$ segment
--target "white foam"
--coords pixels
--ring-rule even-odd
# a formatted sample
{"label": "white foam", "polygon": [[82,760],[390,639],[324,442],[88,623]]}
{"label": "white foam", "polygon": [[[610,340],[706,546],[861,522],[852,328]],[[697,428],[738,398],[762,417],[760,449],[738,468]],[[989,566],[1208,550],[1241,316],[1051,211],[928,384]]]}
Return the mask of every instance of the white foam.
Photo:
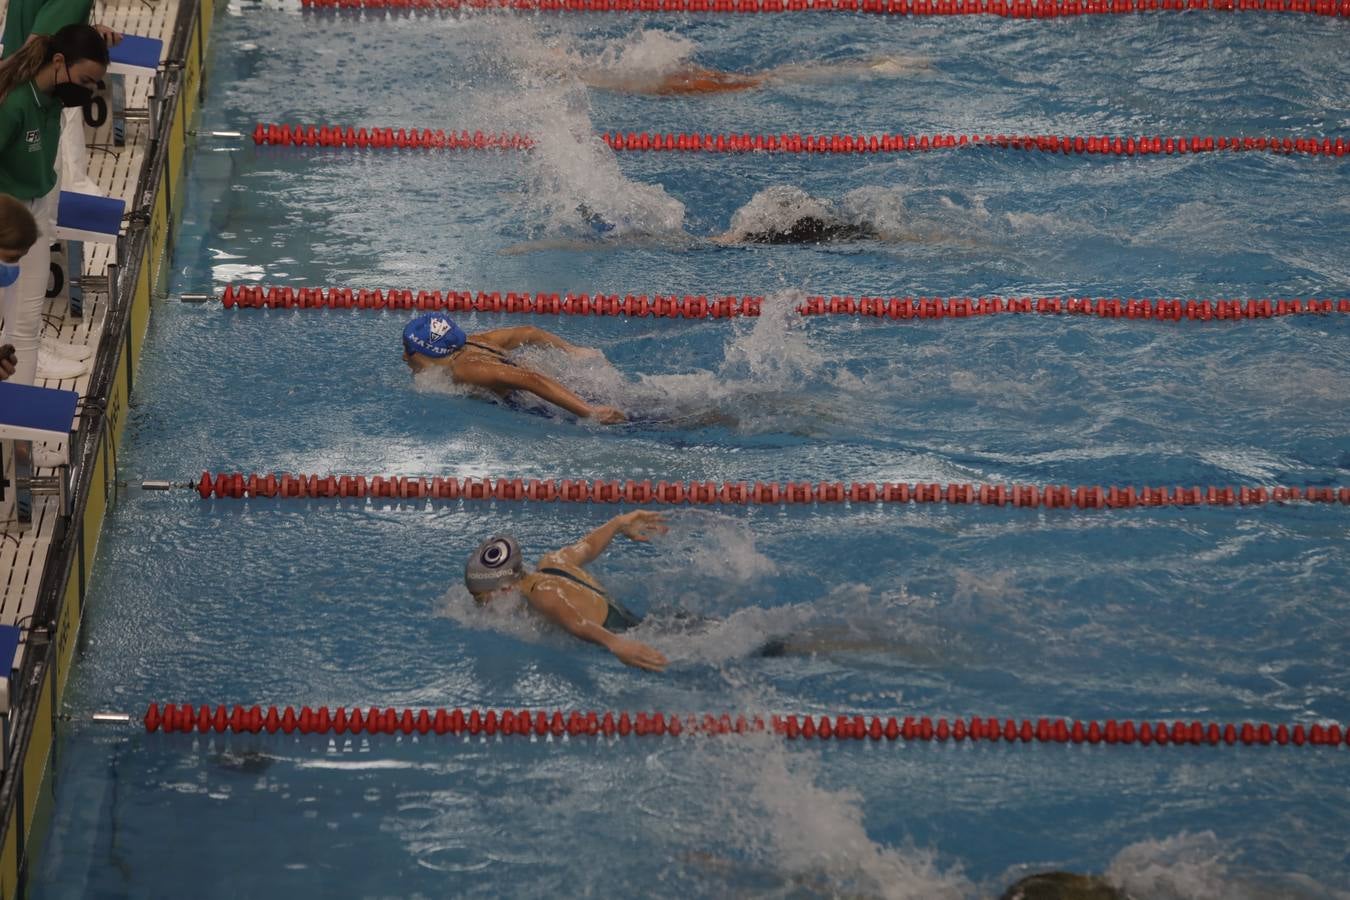
{"label": "white foam", "polygon": [[1300,873],[1254,872],[1237,864],[1238,853],[1211,831],[1195,833],[1184,832],[1158,840],[1145,840],[1126,846],[1112,861],[1104,875],[1107,880],[1130,896],[1142,900],[1302,900],[1346,900],[1350,893],[1318,882]]}
{"label": "white foam", "polygon": [[798,219],[808,216],[820,219],[828,225],[844,224],[844,218],[830,201],[815,197],[798,187],[791,185],[774,185],[758,192],[732,215],[729,233],[739,240],[756,233],[788,230]]}
{"label": "white foam", "polygon": [[520,360],[598,403],[617,406],[633,417],[676,428],[729,427],[742,433],[823,431],[832,423],[844,422],[844,404],[836,397],[814,398],[802,392],[803,383],[825,383],[836,389],[853,379],[839,375],[808,339],[804,320],[794,310],[805,298],[800,293],[782,293],[766,297],[760,317],[731,325],[723,346],[723,356],[715,368],[670,374],[641,373],[625,374],[601,360],[587,359],[548,349],[534,348],[521,353]]}
{"label": "white foam", "polygon": [[895,847],[875,842],[866,832],[862,796],[854,790],[832,790],[822,786],[822,763],[818,752],[793,752],[783,741],[770,737],[713,745],[703,751],[700,766],[708,771],[707,783],[717,785],[717,795],[705,828],[716,829],[716,846],[750,859],[748,864],[737,863],[736,869],[761,881],[774,880],[788,896],[871,896],[902,900],[957,900],[974,894],[973,886],[957,867],[943,869],[932,851],[911,846]]}
{"label": "white foam", "polygon": [[699,48],[693,40],[669,31],[643,28],[616,39],[606,39],[598,44],[578,42],[566,51],[568,59],[572,61],[578,71],[585,73],[602,73],[619,78],[639,78],[666,75],[683,67]]}
{"label": "white foam", "polygon": [[[481,40],[509,63],[517,88],[508,95],[497,94],[485,100],[479,116],[503,130],[530,134],[534,141],[533,151],[521,157],[525,181],[518,212],[523,221],[541,223],[537,236],[581,237],[594,236],[587,214],[607,224],[606,239],[620,239],[629,235],[683,235],[685,207],[660,186],[625,178],[613,151],[595,134],[588,91],[576,74],[569,50],[545,42],[529,21],[513,17],[484,17]],[[666,40],[655,31],[628,47],[614,50],[615,65],[655,65],[654,61],[683,53],[675,39]]]}

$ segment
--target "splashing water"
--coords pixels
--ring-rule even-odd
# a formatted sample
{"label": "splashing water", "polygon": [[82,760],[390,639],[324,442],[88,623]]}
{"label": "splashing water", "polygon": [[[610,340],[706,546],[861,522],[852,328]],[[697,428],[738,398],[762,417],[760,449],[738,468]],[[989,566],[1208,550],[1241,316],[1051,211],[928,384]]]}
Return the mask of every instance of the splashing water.
{"label": "splashing water", "polygon": [[758,192],[744,205],[733,214],[728,232],[729,236],[741,241],[757,234],[789,231],[796,222],[806,217],[818,218],[828,226],[841,226],[847,221],[830,201],[814,197],[802,189],[791,185],[775,185]]}
{"label": "splashing water", "polygon": [[[943,871],[932,851],[911,847],[887,847],[872,840],[865,829],[862,796],[853,790],[832,790],[821,786],[824,766],[816,752],[793,752],[782,742],[766,736],[701,749],[700,768],[708,770],[708,783],[718,785],[718,798],[706,819],[709,842],[717,850],[691,858],[704,871],[719,869],[742,878],[750,875],[778,896],[856,896],[908,900],[956,900],[973,895],[973,886],[957,867]],[[723,857],[727,852],[749,860],[732,864]]]}
{"label": "splashing water", "polygon": [[778,575],[779,566],[757,548],[754,532],[741,519],[706,510],[677,510],[665,514],[669,531],[654,544],[660,555],[646,567],[646,577],[659,582],[669,582],[680,587],[677,605],[686,611],[704,613],[725,611],[714,606],[718,593],[741,592],[748,584]]}
{"label": "splashing water", "polygon": [[[785,235],[799,235],[794,239],[805,243],[865,239],[893,242],[947,243],[956,240],[967,240],[982,230],[988,217],[977,197],[968,208],[947,197],[938,198],[936,209],[922,213],[910,208],[905,199],[911,192],[905,187],[869,185],[850,190],[837,202],[817,197],[794,185],[775,185],[760,191],[734,213],[728,231],[717,240],[721,242],[782,242]],[[813,220],[819,223],[814,234],[802,236],[803,224]]]}
{"label": "splashing water", "polygon": [[722,426],[744,433],[824,433],[827,427],[845,422],[845,402],[835,397],[810,396],[813,388],[845,389],[853,383],[847,375],[833,371],[826,358],[808,342],[804,320],[795,310],[805,297],[798,293],[780,293],[765,298],[760,317],[735,324],[723,347],[723,358],[715,369],[675,374],[636,373],[632,379],[603,361],[582,359],[552,350],[532,349],[520,354],[523,360],[589,398],[624,409],[638,424],[687,428]]}
{"label": "splashing water", "polygon": [[1236,867],[1237,852],[1231,849],[1211,831],[1196,833],[1183,832],[1160,840],[1145,840],[1127,846],[1115,856],[1105,874],[1106,879],[1131,897],[1141,900],[1314,900],[1348,900],[1350,892],[1321,884],[1299,873],[1254,872]]}
{"label": "splashing water", "polygon": [[592,43],[580,42],[562,51],[577,73],[600,74],[618,79],[655,79],[677,70],[687,63],[698,48],[694,41],[675,33],[657,29],[640,29],[620,38],[601,42],[598,48]]}
{"label": "splashing water", "polygon": [[[509,17],[485,17],[482,23],[482,41],[507,63],[518,90],[486,98],[479,115],[497,129],[531,134],[534,149],[522,157],[525,183],[517,202],[516,218],[536,224],[533,236],[594,238],[600,222],[606,239],[620,239],[632,235],[683,236],[685,205],[669,195],[662,186],[631,180],[623,175],[614,152],[596,135],[588,92],[576,74],[575,53],[548,43],[528,21]],[[656,61],[692,52],[692,46],[681,50],[676,41],[643,32],[632,44],[608,49],[600,54],[602,59],[613,49],[614,65],[657,65]]]}

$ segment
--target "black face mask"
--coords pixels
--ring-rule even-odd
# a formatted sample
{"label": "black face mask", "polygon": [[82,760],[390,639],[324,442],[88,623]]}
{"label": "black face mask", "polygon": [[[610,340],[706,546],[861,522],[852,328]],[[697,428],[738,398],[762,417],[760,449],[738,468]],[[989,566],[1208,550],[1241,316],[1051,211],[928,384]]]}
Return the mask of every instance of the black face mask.
{"label": "black face mask", "polygon": [[68,63],[66,67],[67,75],[67,82],[55,84],[52,94],[64,108],[80,108],[89,103],[93,98],[93,90],[75,83],[71,79]]}

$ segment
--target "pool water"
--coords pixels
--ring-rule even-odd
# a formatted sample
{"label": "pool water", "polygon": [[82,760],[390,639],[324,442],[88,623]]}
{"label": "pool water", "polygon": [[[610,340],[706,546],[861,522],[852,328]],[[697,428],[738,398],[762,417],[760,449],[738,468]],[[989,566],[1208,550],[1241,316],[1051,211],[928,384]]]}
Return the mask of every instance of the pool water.
{"label": "pool water", "polygon": [[[767,294],[763,317],[735,322],[464,316],[468,332],[529,321],[604,352],[611,365],[535,351],[531,362],[646,423],[612,430],[547,410],[518,411],[409,373],[399,358],[400,312],[224,310],[165,301],[155,309],[120,468],[123,479],[193,479],[202,470],[533,477],[1209,485],[1344,484],[1350,474],[1350,324],[1340,317],[1178,324],[1035,316],[908,322],[796,317],[805,294],[1350,297],[1350,171],[1341,160],[1252,154],[1119,159],[980,150],[871,157],[609,153],[595,131],[1344,135],[1350,128],[1344,22],[1300,15],[1145,15],[1028,23],[985,17],[907,20],[839,15],[358,17],[236,5],[221,13],[202,128],[248,131],[259,121],[523,131],[540,141],[533,153],[326,152],[203,139],[193,163],[170,292],[217,291],[228,283],[453,289]],[[646,546],[619,539],[593,570],[650,623],[635,632],[673,660],[665,674],[639,673],[514,611],[476,611],[459,585],[465,556],[487,534],[509,530],[534,558],[605,522],[614,507],[499,503],[216,500],[129,491],[105,525],[57,767],[57,807],[33,883],[35,896],[995,896],[1018,875],[1051,867],[1097,872],[1141,898],[1344,897],[1349,754],[1336,750],[785,743],[775,740],[204,739],[85,724],[88,712],[159,702],[520,707],[1347,722],[1350,523],[1340,505],[1081,511],[864,505],[671,511],[669,535]],[[583,89],[579,69],[639,80],[685,61],[743,72],[823,62],[849,71],[788,78],[751,93],[666,99]],[[719,246],[709,239],[754,216],[772,216],[785,187],[877,229],[880,239],[819,246]],[[769,638],[805,636],[821,652],[762,660],[750,652]],[[930,69],[859,73],[856,62],[924,57]],[[694,632],[660,624],[678,613],[713,620]]]}

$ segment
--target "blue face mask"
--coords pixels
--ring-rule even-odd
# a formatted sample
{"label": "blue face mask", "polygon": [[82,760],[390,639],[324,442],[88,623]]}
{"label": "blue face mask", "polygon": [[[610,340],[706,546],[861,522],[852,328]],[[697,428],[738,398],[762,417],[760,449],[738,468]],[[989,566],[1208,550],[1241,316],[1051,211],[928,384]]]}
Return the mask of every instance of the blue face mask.
{"label": "blue face mask", "polygon": [[8,287],[14,284],[18,280],[21,270],[19,265],[4,263],[0,263],[0,288]]}

